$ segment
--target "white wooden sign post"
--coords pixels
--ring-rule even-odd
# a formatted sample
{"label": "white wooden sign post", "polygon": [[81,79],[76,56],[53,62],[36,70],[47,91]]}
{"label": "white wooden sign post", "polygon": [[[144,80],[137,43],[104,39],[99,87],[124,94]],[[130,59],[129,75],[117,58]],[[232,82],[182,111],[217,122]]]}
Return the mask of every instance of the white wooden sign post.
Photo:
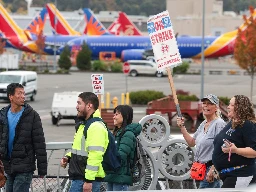
{"label": "white wooden sign post", "polygon": [[149,18],[147,22],[147,27],[153,50],[156,63],[157,63],[157,67],[159,71],[166,69],[168,74],[168,77],[176,108],[179,117],[182,117],[178,101],[170,68],[176,67],[182,63],[181,57],[178,48],[177,44],[170,17],[168,11],[163,11],[165,12],[160,13]]}

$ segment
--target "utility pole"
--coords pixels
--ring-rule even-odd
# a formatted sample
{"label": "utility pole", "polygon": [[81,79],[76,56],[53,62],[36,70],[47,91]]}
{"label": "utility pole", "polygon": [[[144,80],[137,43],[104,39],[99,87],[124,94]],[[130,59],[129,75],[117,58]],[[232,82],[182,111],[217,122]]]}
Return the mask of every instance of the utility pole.
{"label": "utility pole", "polygon": [[57,36],[56,31],[57,17],[56,18],[57,6],[57,0],[55,0],[55,9],[54,24],[54,62],[53,69],[55,73],[57,70],[57,59],[56,50],[57,52],[56,47],[56,34]]}
{"label": "utility pole", "polygon": [[205,0],[202,0],[202,36],[201,51],[201,98],[205,97],[204,96],[204,45],[205,29]]}

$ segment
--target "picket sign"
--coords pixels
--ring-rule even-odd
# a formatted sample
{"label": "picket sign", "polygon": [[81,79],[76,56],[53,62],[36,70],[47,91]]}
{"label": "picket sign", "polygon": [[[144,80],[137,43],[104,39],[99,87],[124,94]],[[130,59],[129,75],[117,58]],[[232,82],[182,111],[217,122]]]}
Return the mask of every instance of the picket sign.
{"label": "picket sign", "polygon": [[103,74],[92,74],[91,76],[93,91],[93,93],[97,95],[99,100],[99,109],[101,113],[101,104],[103,97],[100,96],[103,95],[104,95],[104,85]]}
{"label": "picket sign", "polygon": [[152,46],[156,63],[157,63],[157,68],[159,71],[165,69],[167,70],[168,76],[169,81],[172,93],[173,93],[173,97],[178,115],[179,117],[183,116],[181,114],[180,107],[178,101],[170,68],[176,67],[182,63],[181,57],[179,51],[177,44],[170,17],[168,11],[165,11],[150,17],[147,22],[147,27]]}

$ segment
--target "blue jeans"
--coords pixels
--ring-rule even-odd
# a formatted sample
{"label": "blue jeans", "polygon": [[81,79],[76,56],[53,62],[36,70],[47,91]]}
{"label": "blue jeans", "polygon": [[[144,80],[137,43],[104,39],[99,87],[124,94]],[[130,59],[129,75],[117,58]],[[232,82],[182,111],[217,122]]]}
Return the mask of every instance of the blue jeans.
{"label": "blue jeans", "polygon": [[[84,181],[82,180],[72,180],[71,186],[69,190],[69,192],[83,192],[83,187]],[[92,192],[100,192],[100,190],[101,182],[97,182],[95,181],[93,182],[92,183]]]}
{"label": "blue jeans", "polygon": [[28,172],[30,173],[22,173],[13,175],[9,175],[7,174],[6,191],[7,192],[29,192],[30,185],[32,181],[33,172]]}
{"label": "blue jeans", "polygon": [[128,189],[128,185],[126,184],[112,183],[108,183],[108,187],[107,191],[127,191]]}
{"label": "blue jeans", "polygon": [[220,180],[218,180],[214,178],[214,182],[210,183],[206,180],[207,173],[208,173],[211,167],[212,166],[208,167],[207,166],[206,173],[204,179],[205,180],[200,181],[199,188],[199,189],[206,188],[220,188],[221,186]]}

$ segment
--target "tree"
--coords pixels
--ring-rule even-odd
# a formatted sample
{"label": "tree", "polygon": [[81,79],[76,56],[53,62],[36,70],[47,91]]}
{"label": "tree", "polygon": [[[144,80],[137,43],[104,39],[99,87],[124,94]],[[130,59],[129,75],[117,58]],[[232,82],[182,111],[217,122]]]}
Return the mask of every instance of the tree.
{"label": "tree", "polygon": [[91,70],[91,51],[85,42],[84,41],[82,47],[81,51],[78,54],[76,59],[77,67],[78,69],[83,70]]}
{"label": "tree", "polygon": [[6,40],[1,37],[0,38],[0,55],[2,55],[5,50],[5,48],[4,48],[6,44]]}
{"label": "tree", "polygon": [[[3,53],[4,53],[5,49],[6,48],[4,48],[6,44],[6,40],[1,37],[0,38],[0,58]],[[2,63],[0,63],[0,68],[2,68]],[[2,60],[2,59],[1,58],[1,60]]]}
{"label": "tree", "polygon": [[236,40],[234,46],[234,57],[237,63],[241,68],[246,70],[249,74],[251,78],[251,87],[250,98],[252,101],[253,89],[253,81],[256,70],[256,39],[254,35],[255,33],[256,35],[256,19],[254,19],[252,15],[254,11],[254,7],[249,7],[251,16],[248,20],[245,15],[243,17],[245,22],[246,28],[240,29],[238,29],[238,32]]}
{"label": "tree", "polygon": [[40,62],[41,60],[43,52],[44,54],[45,42],[45,36],[43,35],[43,31],[41,30],[37,36],[37,40],[35,42],[38,48],[38,53],[40,57]]}
{"label": "tree", "polygon": [[70,51],[69,46],[65,46],[62,52],[61,52],[59,60],[58,59],[58,64],[61,69],[69,70],[72,65],[71,62],[70,55],[71,55]]}

